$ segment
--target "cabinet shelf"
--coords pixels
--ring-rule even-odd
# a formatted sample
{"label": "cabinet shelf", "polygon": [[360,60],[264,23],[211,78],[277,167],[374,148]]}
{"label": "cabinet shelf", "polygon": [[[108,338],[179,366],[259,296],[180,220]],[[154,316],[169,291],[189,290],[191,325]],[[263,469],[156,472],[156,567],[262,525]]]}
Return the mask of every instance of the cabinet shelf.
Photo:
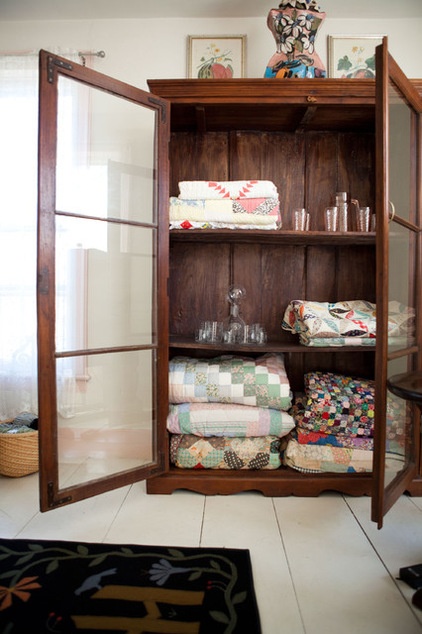
{"label": "cabinet shelf", "polygon": [[374,353],[376,346],[329,346],[323,347],[305,346],[298,343],[285,343],[278,341],[269,341],[266,345],[240,344],[230,344],[229,346],[224,344],[199,343],[190,338],[174,335],[170,335],[169,346],[173,348],[203,350],[205,352],[215,352],[215,354],[259,353],[264,354],[268,352],[293,353],[320,353],[357,352],[370,352]]}
{"label": "cabinet shelf", "polygon": [[312,245],[336,246],[347,245],[368,245],[375,244],[376,232],[335,232],[313,231],[303,232],[284,230],[242,230],[220,229],[179,229],[170,231],[170,241],[193,242],[257,243],[287,245],[299,245],[303,246]]}

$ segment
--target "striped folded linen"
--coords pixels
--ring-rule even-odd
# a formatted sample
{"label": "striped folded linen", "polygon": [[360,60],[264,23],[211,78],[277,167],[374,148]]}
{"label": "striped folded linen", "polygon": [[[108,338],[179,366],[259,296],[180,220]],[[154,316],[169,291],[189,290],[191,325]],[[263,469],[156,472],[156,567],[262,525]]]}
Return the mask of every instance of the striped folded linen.
{"label": "striped folded linen", "polygon": [[191,434],[204,437],[212,436],[235,437],[254,437],[270,435],[278,437],[282,437],[286,435],[294,428],[295,424],[293,417],[285,411],[273,409],[227,403],[183,403],[181,404],[171,404],[167,420],[167,429],[171,432],[177,434]]}
{"label": "striped folded linen", "polygon": [[214,199],[190,200],[170,197],[169,217],[170,223],[182,221],[234,224],[238,226],[247,225],[276,227],[280,220],[279,201],[274,198],[247,199],[240,201],[228,199],[220,200]]}
{"label": "striped folded linen", "polygon": [[276,186],[272,181],[262,180],[235,180],[231,181],[179,181],[179,197],[183,199],[233,199],[256,198],[278,198],[278,191]]}

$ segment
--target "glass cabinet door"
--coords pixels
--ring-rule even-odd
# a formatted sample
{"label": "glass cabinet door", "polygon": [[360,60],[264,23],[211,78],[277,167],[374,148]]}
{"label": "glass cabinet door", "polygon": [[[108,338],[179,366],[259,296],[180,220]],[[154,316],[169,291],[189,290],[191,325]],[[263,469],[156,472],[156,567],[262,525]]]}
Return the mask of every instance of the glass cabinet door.
{"label": "glass cabinet door", "polygon": [[166,463],[160,420],[167,415],[167,255],[167,149],[169,132],[166,102],[140,90],[43,51],[40,56],[39,204],[38,259],[38,319],[40,458],[40,494],[42,510],[47,510],[162,472]]}
{"label": "glass cabinet door", "polygon": [[421,369],[421,299],[419,287],[421,280],[421,253],[420,174],[418,168],[420,158],[422,102],[419,96],[389,54],[385,40],[383,45],[377,48],[377,124],[377,346],[376,369],[376,419],[374,469],[374,487],[372,503],[372,519],[382,526],[383,517],[417,474],[420,437],[420,412],[412,403],[396,396],[387,390],[386,380],[395,375]]}

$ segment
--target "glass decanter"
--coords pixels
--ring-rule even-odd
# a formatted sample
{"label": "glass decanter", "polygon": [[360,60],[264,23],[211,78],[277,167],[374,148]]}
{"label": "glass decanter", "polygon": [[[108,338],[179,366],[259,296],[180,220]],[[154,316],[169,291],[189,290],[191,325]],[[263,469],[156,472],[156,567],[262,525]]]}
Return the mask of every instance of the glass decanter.
{"label": "glass decanter", "polygon": [[244,341],[245,327],[245,323],[239,314],[240,312],[240,301],[244,298],[246,293],[244,288],[237,286],[231,286],[228,291],[227,298],[230,303],[230,313],[223,323],[223,339],[224,343],[241,343]]}

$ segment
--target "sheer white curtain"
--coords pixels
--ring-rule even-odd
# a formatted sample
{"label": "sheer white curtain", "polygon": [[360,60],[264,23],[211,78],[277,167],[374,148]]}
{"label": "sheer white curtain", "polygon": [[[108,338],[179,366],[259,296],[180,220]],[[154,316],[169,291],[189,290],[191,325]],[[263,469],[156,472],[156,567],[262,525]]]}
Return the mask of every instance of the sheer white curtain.
{"label": "sheer white curtain", "polygon": [[[0,55],[0,283],[0,420],[11,419],[22,411],[38,412],[37,385],[36,306],[36,237],[37,215],[37,153],[38,131],[38,53],[21,55]],[[78,117],[73,117],[69,124],[69,138],[77,137]],[[76,52],[59,53],[75,61],[80,61]],[[67,402],[63,405],[68,413],[72,408],[71,403]],[[74,97],[76,105],[78,100],[76,91]]]}
{"label": "sheer white curtain", "polygon": [[0,420],[10,419],[22,411],[37,412],[36,306],[36,238],[37,192],[38,59],[35,55],[0,56],[0,181],[0,414]]}

